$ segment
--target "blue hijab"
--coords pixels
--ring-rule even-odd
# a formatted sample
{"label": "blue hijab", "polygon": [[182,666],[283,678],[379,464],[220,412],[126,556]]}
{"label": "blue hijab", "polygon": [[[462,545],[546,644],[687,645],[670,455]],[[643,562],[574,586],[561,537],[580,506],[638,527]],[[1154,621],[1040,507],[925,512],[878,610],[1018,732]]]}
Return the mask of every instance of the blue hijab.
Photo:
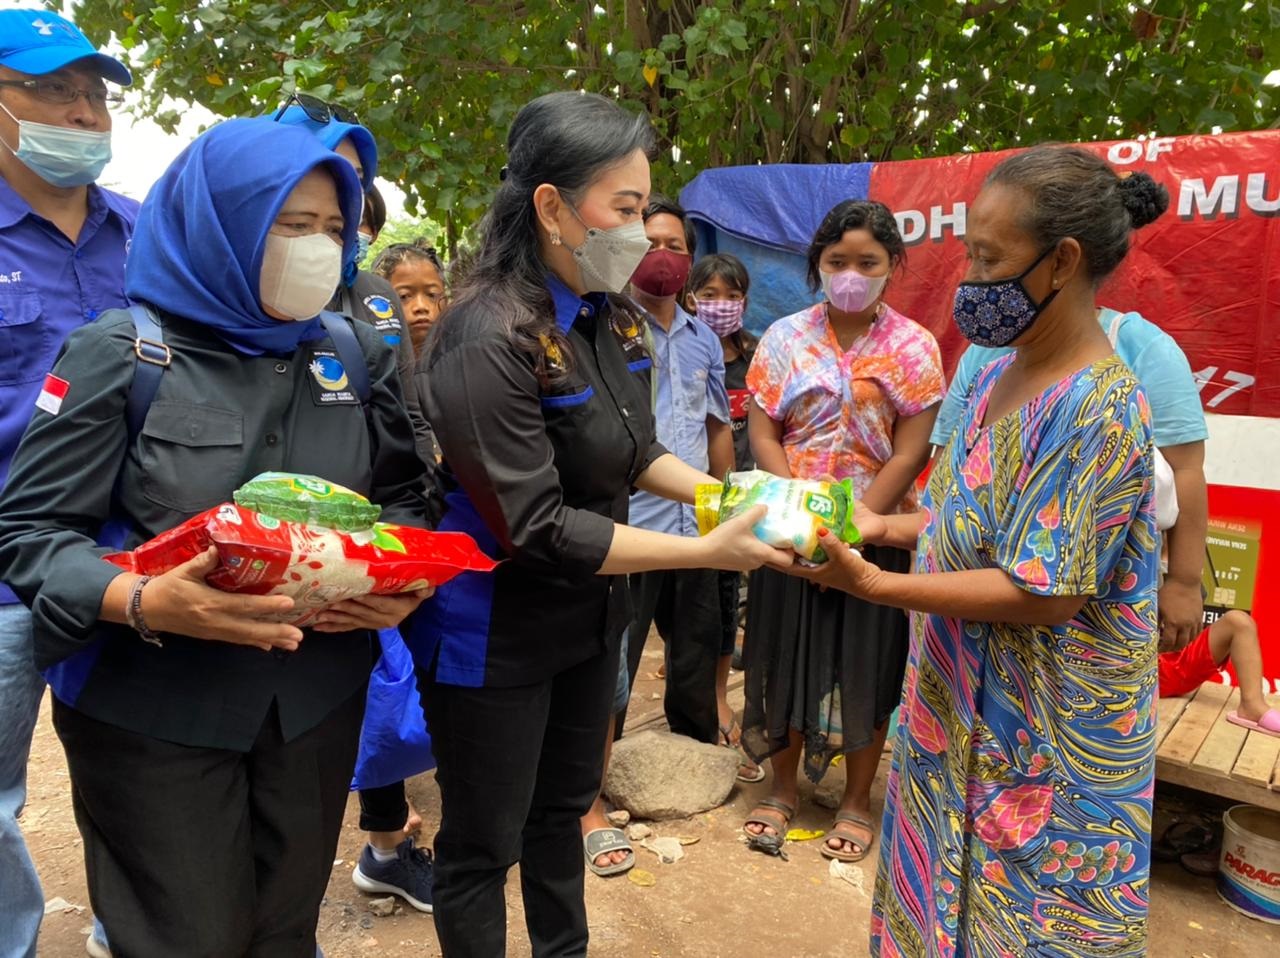
{"label": "blue hijab", "polygon": [[137,219],[126,264],[125,290],[128,297],[212,328],[231,347],[244,355],[290,355],[301,343],[324,335],[318,319],[300,322],[281,321],[267,315],[260,304],[260,274],[266,237],[288,195],[308,173],[321,167],[334,177],[344,221],[342,237],[344,260],[354,255],[363,194],[352,166],[305,131],[263,118],[227,120],[211,128],[184,150],[150,190]]}

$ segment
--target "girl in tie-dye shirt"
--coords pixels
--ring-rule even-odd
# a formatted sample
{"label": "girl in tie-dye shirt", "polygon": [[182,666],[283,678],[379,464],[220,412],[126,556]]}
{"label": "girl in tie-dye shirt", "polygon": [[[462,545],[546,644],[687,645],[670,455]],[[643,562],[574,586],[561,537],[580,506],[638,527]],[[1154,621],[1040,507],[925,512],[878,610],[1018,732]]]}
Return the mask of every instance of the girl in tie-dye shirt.
{"label": "girl in tie-dye shirt", "polygon": [[[817,231],[808,255],[811,287],[824,290],[823,302],[773,323],[757,348],[746,382],[754,400],[748,428],[759,468],[795,478],[851,478],[858,497],[879,512],[915,508],[914,482],[927,459],[929,430],[945,390],[938,348],[933,335],[883,302],[886,283],[905,259],[905,247],[891,211],[877,202],[847,201],[833,208]],[[886,722],[899,697],[907,651],[907,621],[901,611],[836,592],[824,594],[805,581],[773,572],[752,575],[744,650],[746,700],[742,743],[757,761],[769,756],[773,770],[772,790],[743,825],[752,847],[773,851],[797,805],[797,769],[803,752],[806,774],[816,782],[836,755],[848,755],[845,793],[822,854],[853,862],[865,856],[875,838],[869,792],[881,752]],[[874,549],[876,561],[905,570],[909,559],[906,550]]]}

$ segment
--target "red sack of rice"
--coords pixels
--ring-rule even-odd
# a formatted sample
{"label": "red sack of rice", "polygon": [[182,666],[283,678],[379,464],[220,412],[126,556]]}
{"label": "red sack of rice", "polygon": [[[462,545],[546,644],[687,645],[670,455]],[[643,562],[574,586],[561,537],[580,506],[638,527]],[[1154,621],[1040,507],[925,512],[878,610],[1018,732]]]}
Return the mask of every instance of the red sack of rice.
{"label": "red sack of rice", "polygon": [[229,502],[200,514],[128,552],[108,554],[106,560],[132,573],[158,575],[200,555],[212,544],[219,551],[219,566],[206,578],[209,585],[228,592],[289,595],[295,602],[294,609],[277,620],[305,626],[323,609],[339,601],[368,594],[393,594],[441,584],[466,571],[491,572],[498,564],[481,551],[470,535],[376,522],[369,530],[346,532],[272,518]]}

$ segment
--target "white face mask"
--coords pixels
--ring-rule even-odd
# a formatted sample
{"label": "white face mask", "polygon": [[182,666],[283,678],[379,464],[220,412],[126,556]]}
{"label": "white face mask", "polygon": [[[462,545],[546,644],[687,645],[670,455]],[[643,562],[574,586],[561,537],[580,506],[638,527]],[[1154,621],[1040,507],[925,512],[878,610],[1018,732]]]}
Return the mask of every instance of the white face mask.
{"label": "white face mask", "polygon": [[269,233],[266,240],[260,276],[260,296],[262,305],[294,320],[310,320],[319,314],[332,298],[342,276],[342,247],[327,234],[315,233],[303,236],[287,237]]}
{"label": "white face mask", "polygon": [[4,105],[0,106],[18,125],[18,143],[16,148],[5,142],[5,146],[20,161],[49,184],[61,188],[70,188],[87,185],[95,181],[111,158],[111,136],[109,132],[90,131],[18,119]]}
{"label": "white face mask", "polygon": [[[620,293],[625,288],[634,272],[649,251],[651,245],[642,220],[637,221],[605,230],[588,226],[585,240],[571,251],[580,271],[585,288],[589,291]],[[576,217],[582,222],[578,213],[570,207]]]}

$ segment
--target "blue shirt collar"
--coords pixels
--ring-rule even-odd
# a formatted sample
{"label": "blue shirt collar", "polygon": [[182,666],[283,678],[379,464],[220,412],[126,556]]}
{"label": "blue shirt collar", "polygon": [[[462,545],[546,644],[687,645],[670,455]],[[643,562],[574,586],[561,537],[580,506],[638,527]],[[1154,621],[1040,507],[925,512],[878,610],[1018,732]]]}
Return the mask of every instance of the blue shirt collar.
{"label": "blue shirt collar", "polygon": [[0,175],[0,229],[11,227],[17,223],[31,211],[29,204],[20,196],[13,189],[4,178]]}
{"label": "blue shirt collar", "polygon": [[[113,213],[132,225],[138,204],[132,200],[92,184],[88,188],[88,213],[85,224],[100,223],[107,213]],[[4,178],[0,175],[0,229],[12,227],[33,211],[28,202],[13,189]]]}
{"label": "blue shirt collar", "polygon": [[645,311],[651,326],[668,337],[673,336],[684,326],[694,327],[696,321],[693,316],[689,313],[677,302],[675,308],[675,314],[670,329],[665,331],[654,319],[652,315]]}
{"label": "blue shirt collar", "polygon": [[546,286],[551,295],[554,307],[556,324],[566,334],[580,316],[594,316],[605,304],[608,295],[601,293],[589,293],[583,298],[574,293],[555,273],[550,272],[546,273]]}

